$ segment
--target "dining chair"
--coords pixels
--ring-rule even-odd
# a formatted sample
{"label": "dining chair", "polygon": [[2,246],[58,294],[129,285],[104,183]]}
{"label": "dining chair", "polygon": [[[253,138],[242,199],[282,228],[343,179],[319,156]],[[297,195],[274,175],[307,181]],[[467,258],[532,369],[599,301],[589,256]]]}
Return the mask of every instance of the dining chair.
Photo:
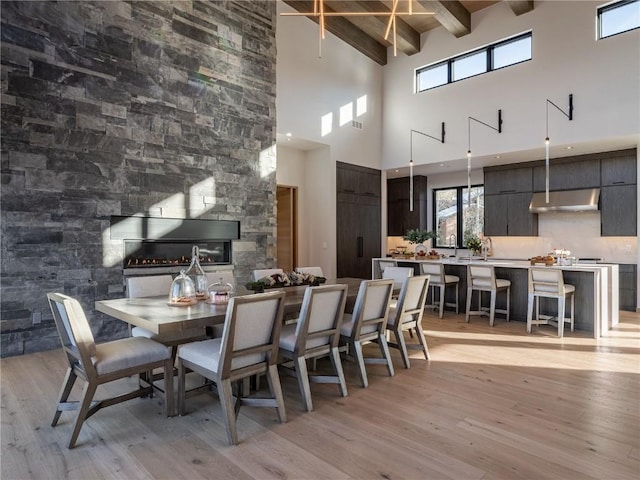
{"label": "dining chair", "polygon": [[[181,416],[185,414],[185,379],[186,367],[215,382],[222,409],[224,422],[229,442],[232,446],[238,443],[237,416],[242,405],[261,407],[276,407],[280,423],[286,422],[286,414],[277,365],[280,332],[284,307],[285,293],[278,291],[234,297],[228,303],[222,337],[181,345],[178,354],[178,410]],[[237,382],[257,374],[266,374],[271,397],[246,397]],[[233,391],[234,383],[236,387],[236,395]]]}
{"label": "dining chair", "polygon": [[298,273],[307,273],[312,275],[316,277],[324,277],[323,272],[321,267],[317,266],[311,266],[309,267],[298,267],[294,270]]}
{"label": "dining chair", "polygon": [[[421,275],[430,275],[429,288],[430,286],[432,294],[432,304],[428,305],[430,308],[439,309],[439,318],[443,318],[445,302],[445,293],[446,287],[455,285],[455,303],[454,303],[456,314],[459,314],[459,305],[458,296],[460,277],[453,275],[446,275],[443,263],[437,262],[420,262]],[[436,288],[438,291],[439,295],[437,304],[435,298]]]}
{"label": "dining chair", "polygon": [[274,269],[261,269],[253,270],[252,275],[253,281],[257,281],[263,278],[273,276],[271,275],[278,274],[284,274],[284,270],[280,268],[276,268]]}
{"label": "dining chair", "polygon": [[[307,411],[313,411],[313,406],[311,396],[310,381],[321,383],[338,383],[342,396],[347,396],[347,388],[339,352],[339,342],[340,332],[347,296],[347,285],[341,284],[306,287],[299,316],[297,323],[283,326],[280,338],[280,355],[286,359],[293,361],[294,369],[298,382],[302,398]],[[309,375],[306,364],[306,359],[312,359],[329,354],[334,369],[335,375]]]}
{"label": "dining chair", "polygon": [[[394,369],[386,338],[386,328],[394,285],[393,279],[386,280],[366,280],[361,282],[352,314],[344,314],[341,330],[340,344],[348,346],[348,355],[354,356],[357,360],[361,378],[362,386],[366,388],[368,384],[368,380],[365,363],[386,365],[390,376],[394,375]],[[363,345],[375,341],[379,346],[382,358],[370,357],[364,358]]]}
{"label": "dining chair", "polygon": [[[556,269],[530,267],[528,274],[528,298],[527,321],[527,333],[531,333],[532,325],[548,324],[557,323],[558,333],[558,337],[563,337],[564,327],[564,323],[569,323],[571,331],[574,331],[575,286],[564,283],[563,274],[562,270]],[[544,315],[540,313],[539,301],[540,297],[547,298],[557,299],[557,314],[555,317],[551,315]],[[570,300],[570,317],[566,318],[566,302],[567,296]],[[534,300],[536,313],[535,318],[533,318]]]}
{"label": "dining chair", "polygon": [[[510,318],[510,291],[511,281],[507,279],[500,279],[495,277],[495,269],[493,265],[467,265],[467,292],[465,321],[468,323],[471,315],[482,316],[489,316],[489,322],[490,326],[494,326],[495,312],[506,315],[506,321],[509,322]],[[506,309],[500,309],[496,308],[496,297],[498,292],[506,292]],[[482,292],[490,292],[490,305],[488,309],[482,306]],[[472,297],[473,291],[478,291],[478,310],[471,310]]]}
{"label": "dining chair", "polygon": [[[92,400],[99,385],[157,368],[163,368],[166,376],[170,375],[174,368],[169,349],[165,346],[145,337],[131,337],[100,344],[96,344],[88,322],[82,307],[76,299],[59,293],[48,293],[47,297],[68,364],[66,375],[59,395],[53,420],[51,426],[56,426],[63,411],[78,410],[68,448],[74,447],[84,422],[102,408],[152,393],[152,387],[141,387],[128,393],[99,401]],[[165,406],[167,417],[174,414],[172,381],[165,388]],[[80,401],[69,401],[69,396],[78,377],[85,381]]]}
{"label": "dining chair", "polygon": [[[429,282],[429,275],[421,275],[417,276],[409,277],[403,285],[398,298],[396,305],[390,308],[387,324],[387,328],[394,336],[396,341],[393,343],[389,342],[389,346],[396,348],[400,351],[405,368],[410,368],[410,362],[408,353],[408,349],[421,349],[428,361],[429,354],[426,340],[423,333],[421,324]],[[403,335],[404,330],[414,331],[420,344],[411,344],[407,345]]]}
{"label": "dining chair", "polygon": [[406,279],[414,275],[414,269],[411,267],[406,267],[390,266],[386,267],[382,275],[383,279],[394,279],[394,289],[401,289]]}
{"label": "dining chair", "polygon": [[[382,277],[386,268],[389,267],[394,267],[398,266],[397,264],[397,260],[387,259],[385,260],[379,260],[378,263],[378,267],[380,271],[380,276]],[[372,278],[376,278],[376,276],[372,274]]]}

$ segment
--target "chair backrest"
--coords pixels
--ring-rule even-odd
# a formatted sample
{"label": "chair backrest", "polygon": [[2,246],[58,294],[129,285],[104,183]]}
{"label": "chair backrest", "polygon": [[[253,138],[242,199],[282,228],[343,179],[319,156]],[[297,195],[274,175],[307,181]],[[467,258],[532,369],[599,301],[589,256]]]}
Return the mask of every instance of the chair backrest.
{"label": "chair backrest", "polygon": [[383,333],[386,328],[394,285],[393,280],[389,279],[383,280],[366,280],[361,282],[355,304],[352,316],[354,322],[351,339],[356,340],[370,336],[375,337],[379,333]]}
{"label": "chair backrest", "polygon": [[379,259],[378,264],[381,274],[384,274],[385,269],[389,267],[396,267],[397,265],[397,261],[395,260],[380,260]]}
{"label": "chair backrest", "polygon": [[207,279],[209,286],[215,283],[222,282],[231,284],[235,289],[236,283],[233,271],[229,270],[220,270],[222,271],[210,272],[206,272]]}
{"label": "chair backrest", "polygon": [[430,284],[440,284],[444,283],[445,276],[444,267],[443,263],[429,262],[420,262],[421,275],[430,275]]}
{"label": "chair backrest", "polygon": [[219,362],[222,367],[219,371],[220,379],[233,378],[236,372],[240,378],[247,373],[242,371],[248,368],[263,371],[268,367],[277,363],[280,333],[286,292],[277,291],[264,293],[241,296],[231,298],[227,309],[221,343],[220,358]]}
{"label": "chair backrest", "polygon": [[253,270],[252,274],[253,278],[253,281],[257,281],[263,278],[268,277],[275,274],[282,274],[284,273],[283,269],[279,268],[274,268],[276,269],[263,269]]}
{"label": "chair backrest", "polygon": [[396,306],[396,323],[405,323],[411,321],[419,321],[422,317],[424,309],[430,277],[428,275],[412,276],[407,279],[400,292]]}
{"label": "chair backrest", "polygon": [[476,265],[468,265],[467,269],[467,283],[468,287],[489,290],[496,290],[496,280],[494,266]]}
{"label": "chair backrest", "polygon": [[48,293],[47,296],[61,342],[64,349],[67,355],[70,367],[80,367],[88,375],[96,375],[91,359],[96,353],[96,348],[94,338],[82,307],[79,302],[75,299],[60,293]]}
{"label": "chair backrest", "polygon": [[325,285],[306,288],[296,329],[296,339],[295,352],[301,355],[304,352],[332,347],[336,347],[338,344],[347,295],[347,285],[341,284]]}
{"label": "chair backrest", "polygon": [[312,275],[316,277],[324,277],[323,272],[321,267],[317,266],[311,266],[309,267],[298,267],[294,270],[299,273],[307,273]]}
{"label": "chair backrest", "polygon": [[541,293],[564,295],[564,284],[562,270],[543,268],[537,268],[533,267],[529,269],[528,282],[528,289],[530,294]]}
{"label": "chair backrest", "polygon": [[132,298],[149,297],[163,295],[169,295],[173,280],[171,275],[160,275],[156,276],[128,277],[126,281],[127,289],[127,297]]}
{"label": "chair backrest", "polygon": [[398,289],[402,287],[408,277],[412,277],[414,274],[414,269],[410,267],[406,267],[388,266],[384,271],[382,277],[384,279],[394,279],[394,288]]}

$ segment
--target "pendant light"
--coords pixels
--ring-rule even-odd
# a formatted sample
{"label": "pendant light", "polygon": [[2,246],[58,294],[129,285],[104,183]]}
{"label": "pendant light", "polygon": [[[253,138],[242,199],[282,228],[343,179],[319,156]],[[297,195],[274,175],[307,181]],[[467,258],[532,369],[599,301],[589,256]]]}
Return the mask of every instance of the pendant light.
{"label": "pendant light", "polygon": [[441,137],[439,138],[430,135],[413,129],[411,129],[410,134],[410,160],[409,164],[410,176],[410,203],[409,201],[410,212],[413,212],[414,208],[413,203],[414,205],[413,194],[414,190],[413,179],[413,165],[414,167],[413,158],[413,134],[416,133],[424,136],[438,141],[445,144],[445,122],[441,122]]}
{"label": "pendant light", "polygon": [[467,202],[469,208],[471,205],[471,158],[472,154],[471,147],[471,122],[472,120],[493,130],[499,133],[503,132],[502,131],[502,111],[500,108],[498,111],[498,128],[494,127],[471,116],[468,117],[468,140],[467,163],[467,172],[468,194]]}
{"label": "pendant light", "polygon": [[553,105],[560,112],[567,117],[569,121],[573,120],[573,95],[569,94],[569,109],[568,113],[563,110],[550,100],[546,98],[546,127],[545,150],[545,199],[546,203],[549,203],[549,189],[550,167],[549,150],[550,146],[549,129],[549,104]]}

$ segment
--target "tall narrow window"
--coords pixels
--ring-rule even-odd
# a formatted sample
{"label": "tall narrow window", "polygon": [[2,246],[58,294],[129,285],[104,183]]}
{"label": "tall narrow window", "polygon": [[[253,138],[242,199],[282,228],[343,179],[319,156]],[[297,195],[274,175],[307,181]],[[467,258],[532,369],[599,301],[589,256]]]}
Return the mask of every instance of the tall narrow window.
{"label": "tall narrow window", "polygon": [[608,37],[621,33],[640,28],[640,0],[623,0],[598,8],[598,38],[602,39]]}

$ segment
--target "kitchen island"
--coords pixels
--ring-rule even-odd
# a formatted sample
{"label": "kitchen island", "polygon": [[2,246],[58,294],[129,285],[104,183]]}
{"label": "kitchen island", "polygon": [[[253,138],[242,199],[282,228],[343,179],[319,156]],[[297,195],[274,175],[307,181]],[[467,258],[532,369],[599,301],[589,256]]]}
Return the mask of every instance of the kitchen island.
{"label": "kitchen island", "polygon": [[[562,269],[564,282],[575,286],[575,329],[591,333],[594,338],[607,335],[609,330],[618,323],[618,264],[577,264],[564,266],[554,265],[542,268]],[[420,273],[420,263],[431,262],[444,264],[446,274],[460,277],[459,292],[460,311],[465,311],[467,292],[467,264],[494,265],[497,278],[507,279],[511,281],[510,303],[510,320],[526,322],[528,302],[528,269],[532,267],[529,261],[505,260],[490,258],[488,260],[460,257],[435,260],[409,259],[396,259],[398,266],[405,266],[414,268],[415,275]],[[557,301],[542,298],[540,302],[541,312],[557,312]],[[374,258],[372,262],[372,278],[381,278],[380,261],[390,260],[387,258]],[[455,303],[455,289],[446,289],[445,303]],[[506,299],[499,294],[495,308],[506,308]],[[474,295],[472,309],[477,309],[477,296]],[[488,300],[483,300],[483,305],[488,305]],[[430,297],[427,301],[431,303]]]}

